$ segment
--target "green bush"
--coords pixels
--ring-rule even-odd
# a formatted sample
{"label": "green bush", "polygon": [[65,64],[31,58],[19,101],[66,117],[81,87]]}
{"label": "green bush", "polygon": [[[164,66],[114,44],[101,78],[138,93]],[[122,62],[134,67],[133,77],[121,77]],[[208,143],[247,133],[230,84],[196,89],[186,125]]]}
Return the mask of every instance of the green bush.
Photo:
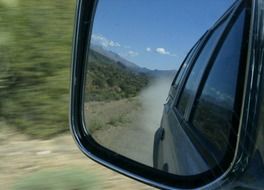
{"label": "green bush", "polygon": [[16,183],[12,189],[15,190],[94,190],[101,189],[100,186],[100,182],[92,173],[84,171],[83,169],[71,168],[67,168],[69,169],[60,169],[62,170],[57,169],[40,171],[33,173],[30,176],[24,177],[18,181]]}

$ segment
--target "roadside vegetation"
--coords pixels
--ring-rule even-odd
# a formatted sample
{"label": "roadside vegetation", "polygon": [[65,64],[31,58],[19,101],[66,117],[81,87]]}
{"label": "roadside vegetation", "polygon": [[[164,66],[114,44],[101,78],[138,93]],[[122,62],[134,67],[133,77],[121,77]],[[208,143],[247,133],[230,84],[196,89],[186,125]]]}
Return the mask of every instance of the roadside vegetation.
{"label": "roadside vegetation", "polygon": [[141,109],[141,105],[137,97],[134,98],[126,99],[104,102],[106,101],[96,102],[90,102],[86,103],[85,112],[85,116],[87,128],[91,133],[93,133],[99,130],[103,129],[105,130],[109,128],[116,127],[125,127],[129,126],[129,122],[130,123],[137,118],[136,117],[137,110]]}
{"label": "roadside vegetation", "polygon": [[0,12],[1,16],[0,23],[1,24],[0,33],[0,118],[6,122],[9,127],[12,127],[34,138],[50,138],[58,134],[68,131],[68,116],[69,86],[71,55],[71,50],[75,1],[69,0],[43,0],[39,1],[31,0],[25,0],[21,1],[15,0],[0,0]]}
{"label": "roadside vegetation", "polygon": [[149,79],[147,75],[133,72],[122,65],[122,63],[118,63],[93,50],[90,50],[87,72],[87,78],[86,97],[85,95],[87,101],[101,101],[118,100],[124,98],[135,97],[143,88],[147,86]]}

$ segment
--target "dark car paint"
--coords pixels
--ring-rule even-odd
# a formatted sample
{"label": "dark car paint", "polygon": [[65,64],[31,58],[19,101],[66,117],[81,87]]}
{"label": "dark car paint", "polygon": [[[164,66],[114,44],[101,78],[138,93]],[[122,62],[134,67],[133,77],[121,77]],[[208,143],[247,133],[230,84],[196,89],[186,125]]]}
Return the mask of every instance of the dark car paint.
{"label": "dark car paint", "polygon": [[[176,91],[172,86],[171,91],[173,92],[169,92],[169,96],[168,100],[173,99],[173,101],[169,101],[165,104],[161,126],[165,131],[166,135],[165,139],[161,142],[165,148],[162,148],[169,151],[163,153],[163,162],[165,163],[160,163],[159,169],[162,169],[162,164],[167,164],[171,167],[170,172],[181,175],[195,175],[206,171],[210,169],[209,163],[214,164],[214,158],[211,158],[212,153],[216,156],[221,154],[219,154],[214,147],[210,146],[210,142],[206,141],[202,138],[202,134],[188,123],[188,116],[191,114],[185,113],[183,116],[180,112],[175,106],[179,100],[180,96],[178,95],[176,99],[172,94],[180,94],[182,88],[178,88]],[[210,29],[201,41],[197,48],[198,50],[193,53],[195,58],[188,61],[195,62],[197,58],[200,54],[203,49],[206,45],[207,39],[214,35],[214,33],[219,26],[223,26],[226,28],[233,25],[232,22],[233,18],[238,16],[242,12],[242,8],[238,6],[238,8],[230,10],[220,20],[212,29]],[[218,42],[214,46],[218,47],[218,43],[221,43],[221,38],[223,38],[225,29],[222,28],[219,36],[218,34]],[[188,72],[185,72],[184,78],[179,85],[183,86],[186,81]],[[192,63],[187,63],[189,67],[189,71],[195,65]],[[186,110],[191,110],[192,105],[189,105]],[[209,56],[212,57],[215,55],[211,53]],[[230,156],[231,160],[234,156]],[[173,159],[168,157],[173,156]],[[210,48],[209,50],[213,52]]]}
{"label": "dark car paint", "polygon": [[[162,140],[153,138],[156,142],[154,146],[157,145],[157,149],[154,153],[161,154],[152,156],[155,159],[161,159],[159,160],[154,160],[155,165],[154,166],[162,170],[164,170],[163,166],[166,165],[166,170],[170,172],[179,173],[184,175],[188,175],[188,172],[193,173],[196,168],[191,166],[193,165],[192,161],[187,161],[188,157],[194,158],[197,165],[201,166],[200,171],[202,170],[202,164],[199,158],[195,158],[198,153],[190,148],[182,148],[189,146],[185,144],[189,139],[186,134],[188,131],[183,130],[182,123],[177,115],[177,110],[169,110],[168,105],[165,105],[161,125],[157,132],[162,130],[165,135]],[[244,161],[240,160],[240,164],[245,172],[241,172],[241,175],[237,175],[237,182],[225,186],[231,188],[238,188],[260,189],[264,188],[264,120],[262,117],[264,114],[264,100],[259,100],[258,104],[255,102],[255,110],[251,111],[252,122],[251,125],[251,131],[245,131],[246,138],[248,142],[246,146],[242,146],[244,156]],[[262,99],[264,94],[258,91],[264,91],[262,69],[263,43],[263,27],[263,2],[259,1],[256,8],[258,11],[255,12],[255,20],[258,24],[258,29],[255,29],[255,34],[259,39],[255,43],[254,56],[256,56],[253,64],[258,67],[250,69],[260,69],[255,72],[255,77],[260,81],[254,80],[257,89],[251,88],[251,96],[257,96]],[[168,100],[177,94],[175,87],[172,86],[170,90]],[[256,144],[254,149],[249,145]],[[260,119],[257,124],[256,118]],[[253,138],[256,134],[257,139]],[[258,106],[260,110],[256,110]],[[259,79],[262,75],[262,80]],[[190,144],[194,144],[191,141]],[[254,86],[251,82],[252,87]]]}

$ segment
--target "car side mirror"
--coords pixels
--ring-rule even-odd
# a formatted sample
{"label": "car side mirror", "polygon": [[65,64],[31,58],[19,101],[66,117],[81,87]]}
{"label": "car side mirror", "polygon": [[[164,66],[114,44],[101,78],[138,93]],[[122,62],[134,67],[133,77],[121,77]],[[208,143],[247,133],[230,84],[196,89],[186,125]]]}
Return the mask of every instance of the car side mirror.
{"label": "car side mirror", "polygon": [[[247,90],[251,81],[249,80],[250,54],[251,38],[249,34],[256,21],[250,25],[252,4],[245,1],[238,1],[231,5],[225,2],[210,12],[216,17],[221,17],[211,28],[200,28],[194,23],[204,18],[194,18],[198,11],[189,13],[183,10],[193,11],[191,3],[180,3],[176,1],[139,1],[79,0],[77,4],[75,32],[73,50],[70,121],[72,134],[81,151],[90,158],[103,165],[120,173],[150,185],[164,189],[181,188],[185,189],[206,187],[217,188],[231,180],[240,172],[244,170],[244,164],[248,157],[240,145],[247,142],[246,138],[252,138],[250,131],[242,130],[250,126],[245,122],[248,108],[244,106],[249,97]],[[232,73],[227,76],[235,76],[224,83],[219,77],[226,68]],[[182,49],[182,53],[189,51],[185,59],[181,60],[178,50]],[[224,68],[218,62],[225,61],[232,59]],[[177,39],[180,35],[186,35],[185,41]],[[194,47],[191,40],[198,40]],[[195,80],[190,81],[195,74]],[[224,11],[217,13],[220,8]],[[199,5],[198,9],[204,7]]]}

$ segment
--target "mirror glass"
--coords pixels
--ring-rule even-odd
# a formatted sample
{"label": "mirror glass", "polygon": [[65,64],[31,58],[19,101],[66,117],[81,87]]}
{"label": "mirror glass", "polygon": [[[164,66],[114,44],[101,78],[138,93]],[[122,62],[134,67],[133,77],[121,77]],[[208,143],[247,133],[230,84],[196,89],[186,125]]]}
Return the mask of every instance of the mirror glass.
{"label": "mirror glass", "polygon": [[[230,0],[213,1],[209,0],[191,1],[167,0],[135,0],[131,1],[117,0],[99,0],[94,18],[87,64],[84,107],[86,129],[99,144],[119,154],[148,166],[179,175],[195,175],[205,172],[218,163],[212,164],[208,163],[201,151],[196,149],[195,142],[189,139],[188,133],[196,133],[184,129],[177,117],[174,104],[178,93],[178,86],[198,45],[193,46],[200,38],[223,14],[234,2]],[[225,22],[216,30],[220,34],[225,27]],[[219,34],[215,34],[215,38],[219,38]],[[209,47],[216,45],[212,43]]]}

